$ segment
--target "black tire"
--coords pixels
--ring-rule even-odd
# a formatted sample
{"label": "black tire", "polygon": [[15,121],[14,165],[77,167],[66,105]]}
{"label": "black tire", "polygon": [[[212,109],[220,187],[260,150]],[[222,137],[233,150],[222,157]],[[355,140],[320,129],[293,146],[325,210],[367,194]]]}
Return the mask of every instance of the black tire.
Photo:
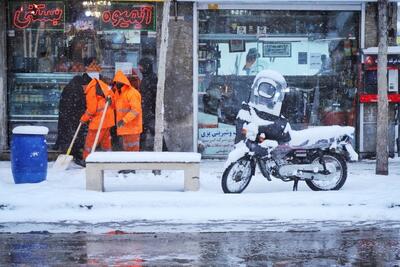
{"label": "black tire", "polygon": [[[231,163],[225,170],[223,174],[221,182],[222,188],[224,193],[240,193],[244,191],[248,185],[252,177],[254,172],[253,168],[255,167],[251,160],[247,157],[243,157],[235,162]],[[240,168],[243,167],[243,170],[240,171],[236,173],[234,172],[239,170],[236,168]],[[233,187],[237,186],[237,188]]]}
{"label": "black tire", "polygon": [[[318,180],[306,180],[306,184],[314,191],[322,191],[337,190],[341,189],[345,182],[347,178],[347,166],[346,162],[342,156],[338,154],[334,153],[324,153],[323,157],[326,163],[330,162],[336,164],[336,170],[340,172],[339,177],[336,178],[336,182],[334,179],[331,185],[323,186],[319,184]],[[313,157],[312,162],[319,161],[319,157],[316,155],[317,156]]]}

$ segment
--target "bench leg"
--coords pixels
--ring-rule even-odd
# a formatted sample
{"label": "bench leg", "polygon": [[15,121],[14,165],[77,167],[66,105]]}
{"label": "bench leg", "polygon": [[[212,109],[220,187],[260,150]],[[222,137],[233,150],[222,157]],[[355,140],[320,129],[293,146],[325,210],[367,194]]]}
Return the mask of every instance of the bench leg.
{"label": "bench leg", "polygon": [[98,169],[94,166],[90,166],[89,163],[87,167],[86,165],[86,190],[88,190],[99,191],[104,192],[104,172],[102,169]]}
{"label": "bench leg", "polygon": [[185,168],[184,173],[184,191],[198,191],[200,187],[200,183],[199,179],[200,175],[200,165],[198,164],[194,164],[189,167]]}

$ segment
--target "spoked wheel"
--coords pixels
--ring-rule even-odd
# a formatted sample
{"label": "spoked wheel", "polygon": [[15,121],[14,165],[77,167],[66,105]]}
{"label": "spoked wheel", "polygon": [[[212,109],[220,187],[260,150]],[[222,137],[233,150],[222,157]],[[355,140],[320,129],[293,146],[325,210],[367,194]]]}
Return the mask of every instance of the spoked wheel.
{"label": "spoked wheel", "polygon": [[317,156],[313,159],[312,164],[319,167],[318,168],[319,173],[315,175],[313,180],[306,180],[306,184],[313,190],[316,191],[339,190],[344,184],[346,180],[347,176],[347,165],[343,157],[337,154],[323,154],[323,160],[325,163],[326,169],[326,173],[324,173],[324,169],[320,157]]}
{"label": "spoked wheel", "polygon": [[251,179],[253,171],[252,170],[254,167],[250,159],[246,157],[244,157],[233,163],[225,170],[223,174],[221,183],[224,193],[240,193],[245,190],[249,183]]}

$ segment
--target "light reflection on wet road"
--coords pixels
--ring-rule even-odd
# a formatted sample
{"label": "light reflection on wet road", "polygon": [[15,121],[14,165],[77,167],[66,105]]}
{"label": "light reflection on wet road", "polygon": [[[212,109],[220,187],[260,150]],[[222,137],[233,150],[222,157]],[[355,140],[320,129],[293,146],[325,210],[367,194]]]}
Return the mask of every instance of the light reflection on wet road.
{"label": "light reflection on wet road", "polygon": [[65,234],[32,233],[20,234],[0,234],[0,266],[20,265],[25,264],[37,266],[105,265],[110,266],[272,266],[276,267],[281,266],[400,266],[400,229],[387,229],[367,228],[369,229],[341,231],[337,229],[331,230],[305,232],[261,232],[173,233],[108,234],[96,235],[83,233]]}

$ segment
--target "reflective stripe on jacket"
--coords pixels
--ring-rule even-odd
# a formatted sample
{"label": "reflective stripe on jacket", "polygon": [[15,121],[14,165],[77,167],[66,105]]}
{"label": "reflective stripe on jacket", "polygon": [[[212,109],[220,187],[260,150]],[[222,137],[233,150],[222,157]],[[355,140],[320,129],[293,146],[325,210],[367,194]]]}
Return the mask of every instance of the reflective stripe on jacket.
{"label": "reflective stripe on jacket", "polygon": [[117,89],[114,96],[115,102],[115,106],[117,122],[123,120],[125,124],[121,127],[117,127],[117,135],[125,135],[138,134],[142,133],[142,119],[141,96],[139,91],[132,87],[129,81],[125,75],[121,71],[117,71],[117,72],[114,78],[114,82],[118,82],[124,84],[121,89],[120,94]]}
{"label": "reflective stripe on jacket", "polygon": [[[93,79],[88,85],[85,91],[86,97],[86,109],[85,113],[81,116],[81,121],[86,121],[84,122],[90,121],[89,125],[89,129],[98,129],[100,122],[105,106],[106,102],[105,98],[96,94],[96,84],[98,83],[103,92],[106,97],[114,98],[112,90],[109,89],[108,85],[100,80]],[[113,108],[113,104],[107,108],[106,116],[105,116],[102,128],[109,128],[115,125],[114,113]]]}

